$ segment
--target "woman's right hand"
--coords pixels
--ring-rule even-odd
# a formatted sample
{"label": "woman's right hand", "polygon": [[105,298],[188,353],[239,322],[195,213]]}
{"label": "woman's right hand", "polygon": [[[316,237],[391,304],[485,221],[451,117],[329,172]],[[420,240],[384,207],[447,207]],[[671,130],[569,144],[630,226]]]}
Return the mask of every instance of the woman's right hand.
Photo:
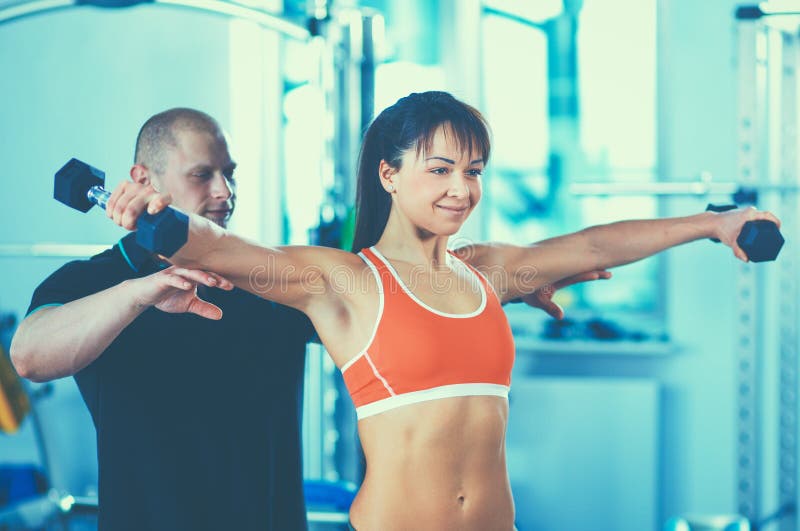
{"label": "woman's right hand", "polygon": [[129,181],[124,181],[117,186],[112,193],[106,205],[106,215],[121,227],[131,231],[135,230],[138,218],[146,211],[150,214],[156,214],[171,204],[172,200],[170,194],[160,193],[150,184],[145,185]]}

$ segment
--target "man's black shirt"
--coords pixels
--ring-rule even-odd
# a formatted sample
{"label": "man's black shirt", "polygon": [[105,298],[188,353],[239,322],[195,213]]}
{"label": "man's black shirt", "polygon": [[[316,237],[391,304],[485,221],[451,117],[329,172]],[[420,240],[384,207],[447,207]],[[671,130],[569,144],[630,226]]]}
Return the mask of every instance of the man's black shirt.
{"label": "man's black shirt", "polygon": [[[100,531],[271,531],[306,530],[302,482],[300,426],[301,422],[305,345],[314,331],[304,314],[240,290],[227,291],[200,287],[199,296],[223,309],[223,318],[218,322],[190,314],[169,314],[151,307],[131,323],[95,361],[74,376],[96,426],[99,473]],[[114,247],[90,259],[68,263],[43,282],[34,293],[29,313],[48,305],[68,303],[114,286],[125,280],[149,275],[162,267],[128,235]],[[100,311],[115,312],[121,309],[110,306]]]}

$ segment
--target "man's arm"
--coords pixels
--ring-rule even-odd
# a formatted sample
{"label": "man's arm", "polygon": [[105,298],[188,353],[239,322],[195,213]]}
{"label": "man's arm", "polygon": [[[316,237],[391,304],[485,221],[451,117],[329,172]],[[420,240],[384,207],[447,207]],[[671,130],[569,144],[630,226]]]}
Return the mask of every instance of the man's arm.
{"label": "man's arm", "polygon": [[57,306],[41,308],[24,319],[13,337],[10,352],[12,362],[20,376],[39,382],[73,375],[97,359],[120,333],[144,311],[153,306],[170,313],[190,312],[211,319],[220,319],[222,314],[219,308],[197,297],[196,286],[200,284],[228,290],[233,288],[230,282],[216,274],[172,267],[145,277],[128,280],[100,292]]}

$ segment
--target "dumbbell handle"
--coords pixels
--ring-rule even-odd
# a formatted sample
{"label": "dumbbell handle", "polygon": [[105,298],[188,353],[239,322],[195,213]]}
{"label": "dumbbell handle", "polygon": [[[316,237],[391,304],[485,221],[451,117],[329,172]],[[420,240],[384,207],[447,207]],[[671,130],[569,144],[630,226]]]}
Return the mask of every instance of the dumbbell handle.
{"label": "dumbbell handle", "polygon": [[88,200],[96,204],[105,210],[109,199],[112,193],[99,186],[95,185],[90,188],[87,192],[87,196]]}
{"label": "dumbbell handle", "polygon": [[[174,245],[160,249],[152,245],[155,235],[150,231],[145,237],[140,230],[137,234],[137,240],[142,246],[151,251],[160,253],[168,256],[175,252],[182,244],[186,242],[187,234],[176,240]],[[105,210],[112,193],[97,184],[87,190],[87,197],[89,201],[96,204]],[[185,214],[175,212],[171,207],[169,207],[156,214],[150,214],[146,212],[140,216],[139,220],[146,220],[152,222],[163,216],[175,216],[182,217],[186,220]],[[185,232],[188,232],[188,221],[184,221],[185,227]]]}

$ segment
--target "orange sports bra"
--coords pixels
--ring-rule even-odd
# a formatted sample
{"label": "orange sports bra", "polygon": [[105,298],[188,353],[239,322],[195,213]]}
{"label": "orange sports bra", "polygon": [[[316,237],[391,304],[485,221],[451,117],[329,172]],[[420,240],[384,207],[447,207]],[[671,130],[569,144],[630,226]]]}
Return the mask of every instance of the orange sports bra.
{"label": "orange sports bra", "polygon": [[361,419],[399,407],[424,401],[452,397],[485,395],[507,398],[514,359],[514,343],[510,327],[499,300],[485,278],[472,267],[451,254],[453,267],[466,267],[478,282],[481,293],[481,303],[475,311],[467,314],[448,314],[430,307],[416,297],[401,280],[389,261],[375,248],[361,250],[359,255],[371,269],[378,283],[380,300],[378,313],[372,337],[365,348],[341,368],[345,383],[356,407],[357,417]]}

